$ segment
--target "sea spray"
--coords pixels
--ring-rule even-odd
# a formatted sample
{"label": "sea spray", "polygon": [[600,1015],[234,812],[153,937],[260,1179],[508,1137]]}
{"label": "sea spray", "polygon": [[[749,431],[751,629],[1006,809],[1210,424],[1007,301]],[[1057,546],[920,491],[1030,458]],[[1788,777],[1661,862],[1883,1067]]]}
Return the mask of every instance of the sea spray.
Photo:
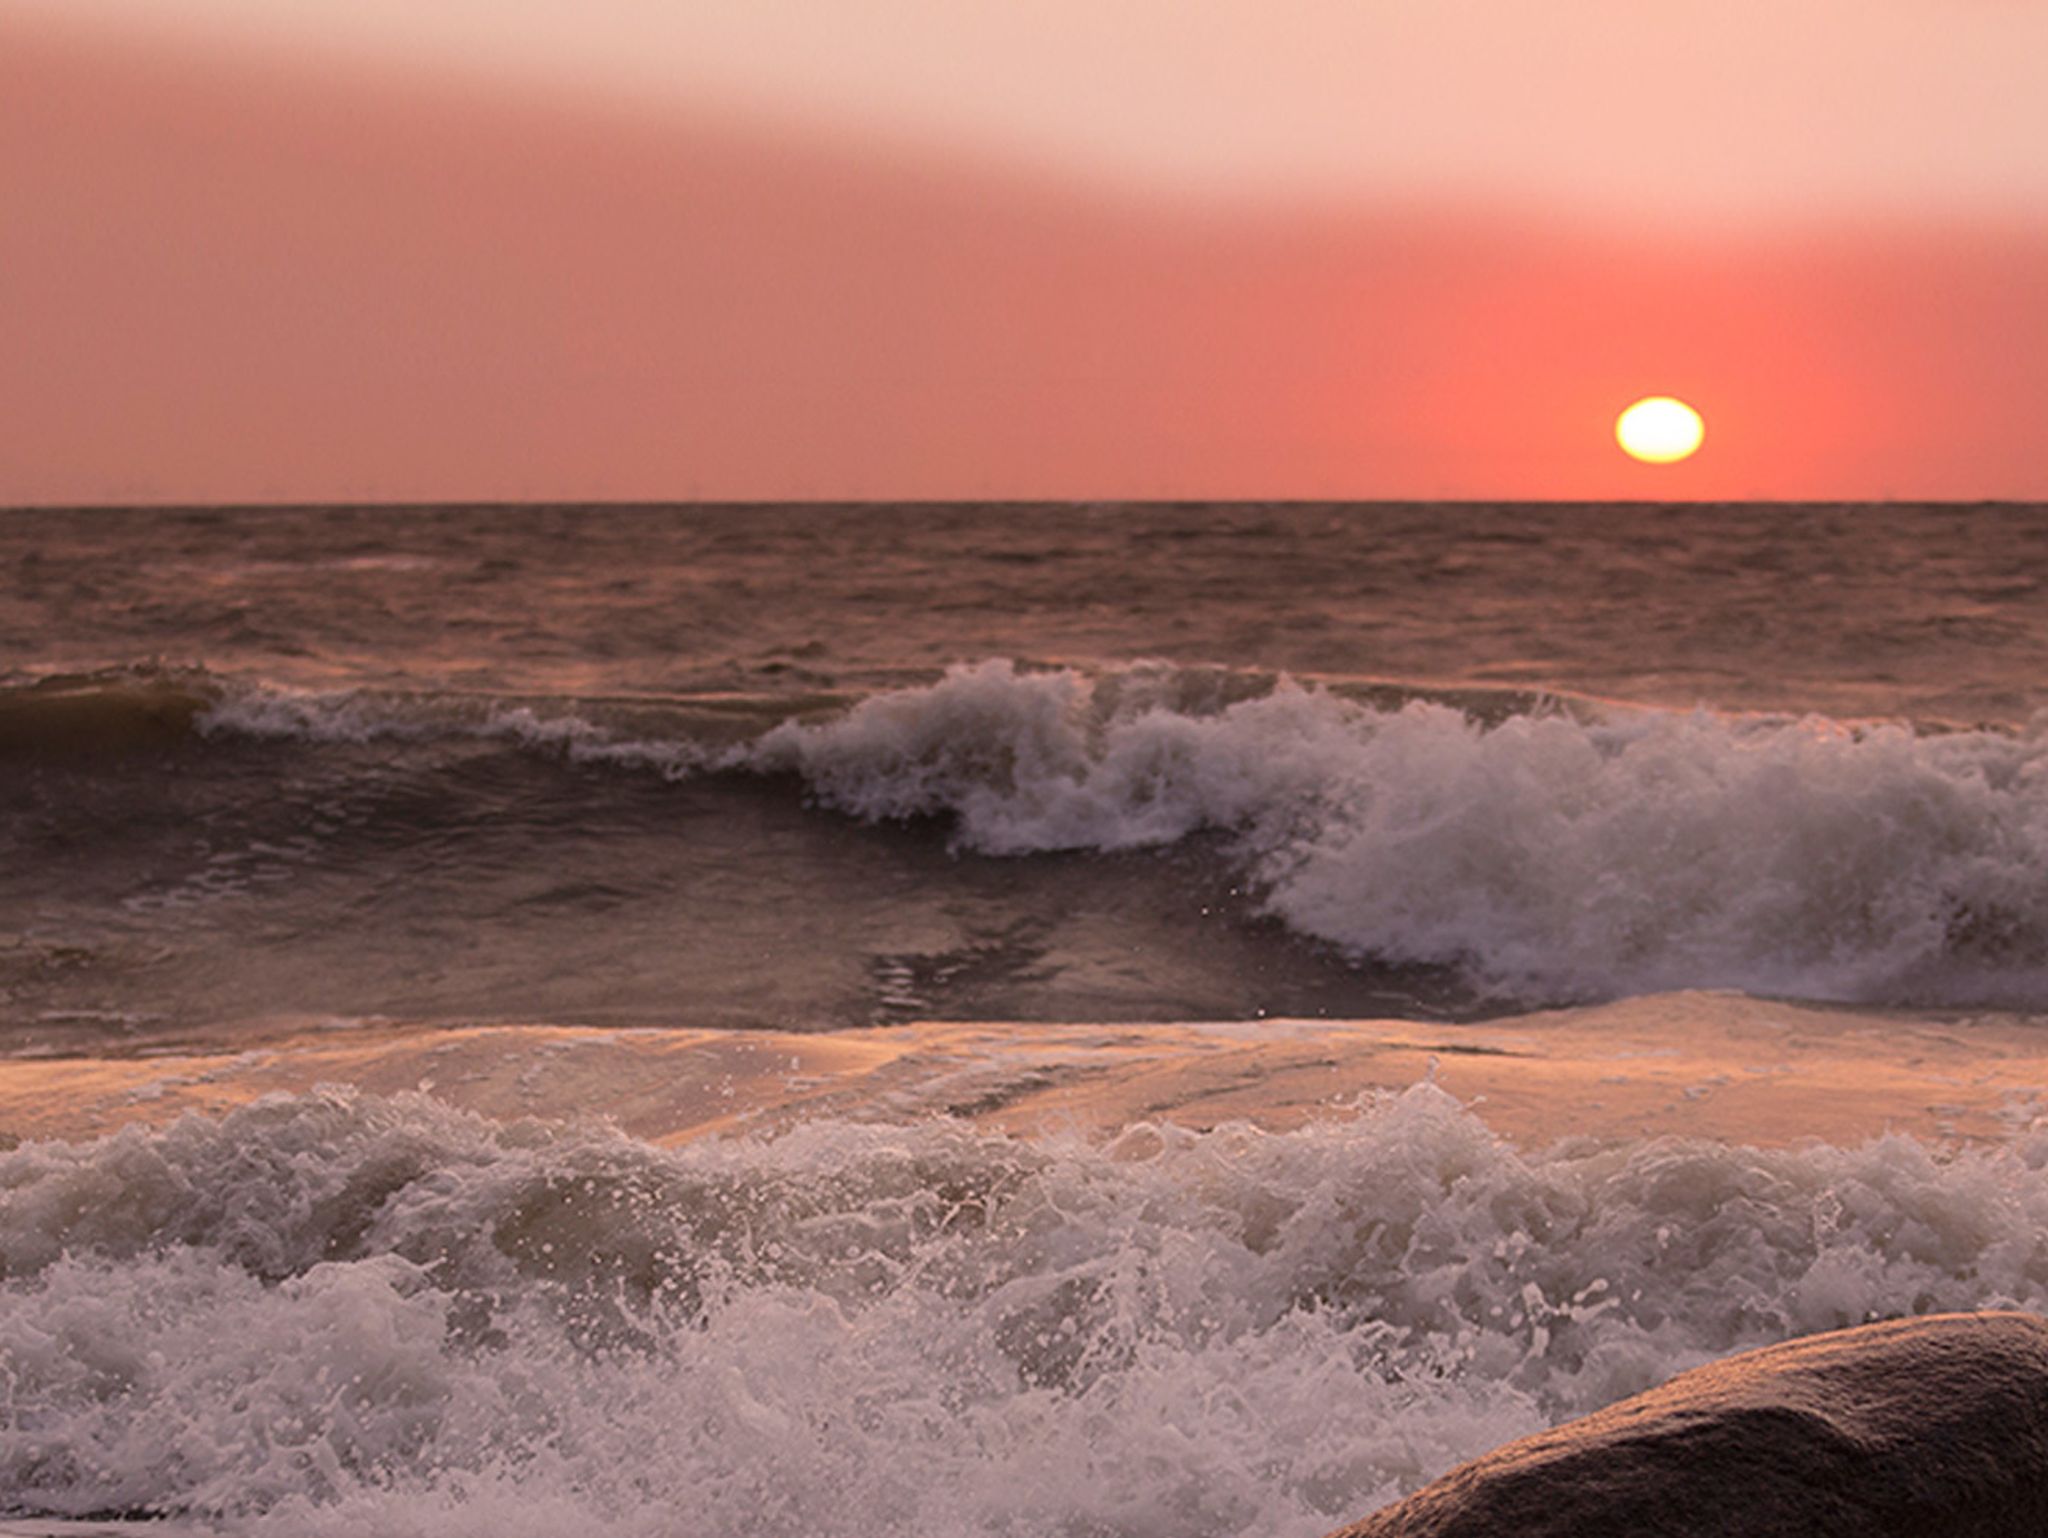
{"label": "sea spray", "polygon": [[483,1122],[417,1096],[305,1095],[80,1144],[29,1143],[0,1157],[0,1482],[15,1513],[192,1512],[256,1531],[378,1531],[539,1533],[566,1521],[615,1533],[894,1532],[1316,1534],[1506,1438],[1593,1408],[1731,1349],[1888,1315],[1990,1306],[2048,1307],[2048,1140],[2033,1132],[1993,1149],[1941,1153],[1907,1139],[1770,1151],[1680,1141],[1519,1152],[1426,1084],[1291,1133],[1133,1125],[1108,1142],[1003,1137],[941,1120],[903,1126],[827,1123],[664,1151],[598,1126]]}

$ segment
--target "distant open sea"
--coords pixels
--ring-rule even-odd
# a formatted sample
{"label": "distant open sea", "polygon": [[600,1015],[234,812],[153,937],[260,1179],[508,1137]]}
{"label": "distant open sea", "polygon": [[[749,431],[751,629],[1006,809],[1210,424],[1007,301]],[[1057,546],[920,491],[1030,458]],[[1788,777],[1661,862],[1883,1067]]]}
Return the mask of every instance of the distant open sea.
{"label": "distant open sea", "polygon": [[239,1534],[1002,1535],[1314,1538],[1481,1451],[1735,1348],[1888,1315],[2003,1304],[2047,1310],[2048,1052],[2048,508],[2016,505],[853,505],[0,511],[0,1525],[148,1518]]}

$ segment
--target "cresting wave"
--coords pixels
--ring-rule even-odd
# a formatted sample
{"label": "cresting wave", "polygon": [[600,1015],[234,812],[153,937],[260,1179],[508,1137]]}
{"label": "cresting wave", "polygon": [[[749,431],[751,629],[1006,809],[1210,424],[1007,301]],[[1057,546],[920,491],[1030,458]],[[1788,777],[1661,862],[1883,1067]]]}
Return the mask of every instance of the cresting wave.
{"label": "cresting wave", "polygon": [[2032,1005],[2048,991],[2048,730],[1918,733],[1908,726],[1577,707],[1474,708],[1226,671],[1140,665],[1102,674],[1028,670],[1001,660],[955,668],[934,685],[876,693],[844,710],[828,697],[561,705],[469,698],[318,695],[186,681],[151,691],[117,680],[94,695],[107,709],[180,719],[201,735],[325,743],[486,742],[680,778],[705,773],[797,774],[820,806],[867,820],[949,818],[960,848],[999,856],[1159,847],[1199,834],[1222,835],[1271,914],[1361,960],[1450,966],[1503,999],[1571,1001],[1697,987],[1857,1002]]}
{"label": "cresting wave", "polygon": [[201,717],[220,702],[220,687],[201,670],[144,669],[111,670],[89,674],[56,674],[0,688],[0,756],[66,756],[114,754],[180,740],[196,731]]}
{"label": "cresting wave", "polygon": [[838,722],[778,727],[744,755],[749,767],[798,770],[821,803],[872,819],[950,814],[963,846],[996,854],[1154,846],[1205,828],[1230,831],[1272,911],[1296,929],[1366,957],[1456,965],[1504,995],[1581,998],[1704,986],[1840,1000],[2015,1001],[2042,998],[2048,964],[2048,732],[1919,735],[1908,727],[1637,711],[1584,720],[1559,710],[1511,715],[1491,725],[1427,700],[1383,710],[1283,680],[1268,693],[1194,714],[1159,697],[1175,677],[1130,673],[1096,685],[1075,673],[1026,674],[996,663],[956,670],[934,688],[872,697]]}
{"label": "cresting wave", "polygon": [[1519,1155],[1441,1092],[1424,1085],[1293,1134],[1132,1126],[1108,1144],[1015,1141],[940,1121],[907,1128],[814,1123],[782,1137],[654,1149],[600,1128],[484,1123],[422,1098],[276,1097],[230,1114],[78,1144],[29,1144],[0,1156],[0,1505],[5,1514],[191,1513],[259,1534],[890,1533],[1317,1535],[1501,1440],[1608,1402],[1728,1350],[1897,1313],[2048,1304],[2048,1139],[2031,1132],[2000,1148],[1939,1157],[1909,1139],[1770,1152],[1700,1143]]}

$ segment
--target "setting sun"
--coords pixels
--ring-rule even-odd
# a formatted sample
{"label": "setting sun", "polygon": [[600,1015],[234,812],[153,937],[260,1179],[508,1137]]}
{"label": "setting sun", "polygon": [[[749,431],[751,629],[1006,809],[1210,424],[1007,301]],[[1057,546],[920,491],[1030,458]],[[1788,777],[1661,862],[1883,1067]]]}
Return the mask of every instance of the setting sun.
{"label": "setting sun", "polygon": [[1704,420],[1694,408],[1672,397],[1656,396],[1639,400],[1620,413],[1615,426],[1615,436],[1623,451],[1639,461],[1656,464],[1672,463],[1687,458],[1699,448],[1704,438]]}

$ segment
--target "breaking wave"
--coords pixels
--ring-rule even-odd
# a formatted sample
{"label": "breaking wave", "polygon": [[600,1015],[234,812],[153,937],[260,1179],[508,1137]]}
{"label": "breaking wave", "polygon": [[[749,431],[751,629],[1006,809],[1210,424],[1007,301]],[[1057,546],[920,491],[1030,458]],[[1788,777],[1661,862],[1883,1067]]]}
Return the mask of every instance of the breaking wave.
{"label": "breaking wave", "polygon": [[958,848],[996,856],[1159,847],[1200,835],[1221,840],[1270,915],[1360,962],[1454,968],[1473,987],[1506,1000],[1567,1002],[1700,987],[1862,1003],[2033,1005],[2048,992],[2048,730],[1920,732],[1909,725],[1625,709],[1512,695],[1444,701],[1411,689],[1151,664],[1106,672],[1032,671],[1001,660],[954,668],[934,684],[875,693],[851,705],[831,696],[575,702],[291,691],[129,675],[8,691],[0,728],[154,741],[164,736],[418,750],[477,744],[666,776],[796,775],[819,807],[873,822],[944,818]]}
{"label": "breaking wave", "polygon": [[1094,684],[1077,672],[1023,673],[1002,662],[956,670],[935,687],[876,696],[830,724],[779,726],[744,756],[750,766],[797,770],[821,803],[867,819],[949,815],[964,847],[996,854],[1159,845],[1207,828],[1232,833],[1271,910],[1298,931],[1379,960],[1453,964],[1504,995],[1580,998],[1706,986],[1842,1000],[2004,1000],[2040,997],[2048,956],[2048,735],[1976,731],[1922,736],[1906,726],[1638,711],[1588,718],[1558,710],[1516,713],[1491,723],[1428,699],[1384,709],[1283,680],[1263,695],[1190,711],[1177,673],[1138,671]]}

